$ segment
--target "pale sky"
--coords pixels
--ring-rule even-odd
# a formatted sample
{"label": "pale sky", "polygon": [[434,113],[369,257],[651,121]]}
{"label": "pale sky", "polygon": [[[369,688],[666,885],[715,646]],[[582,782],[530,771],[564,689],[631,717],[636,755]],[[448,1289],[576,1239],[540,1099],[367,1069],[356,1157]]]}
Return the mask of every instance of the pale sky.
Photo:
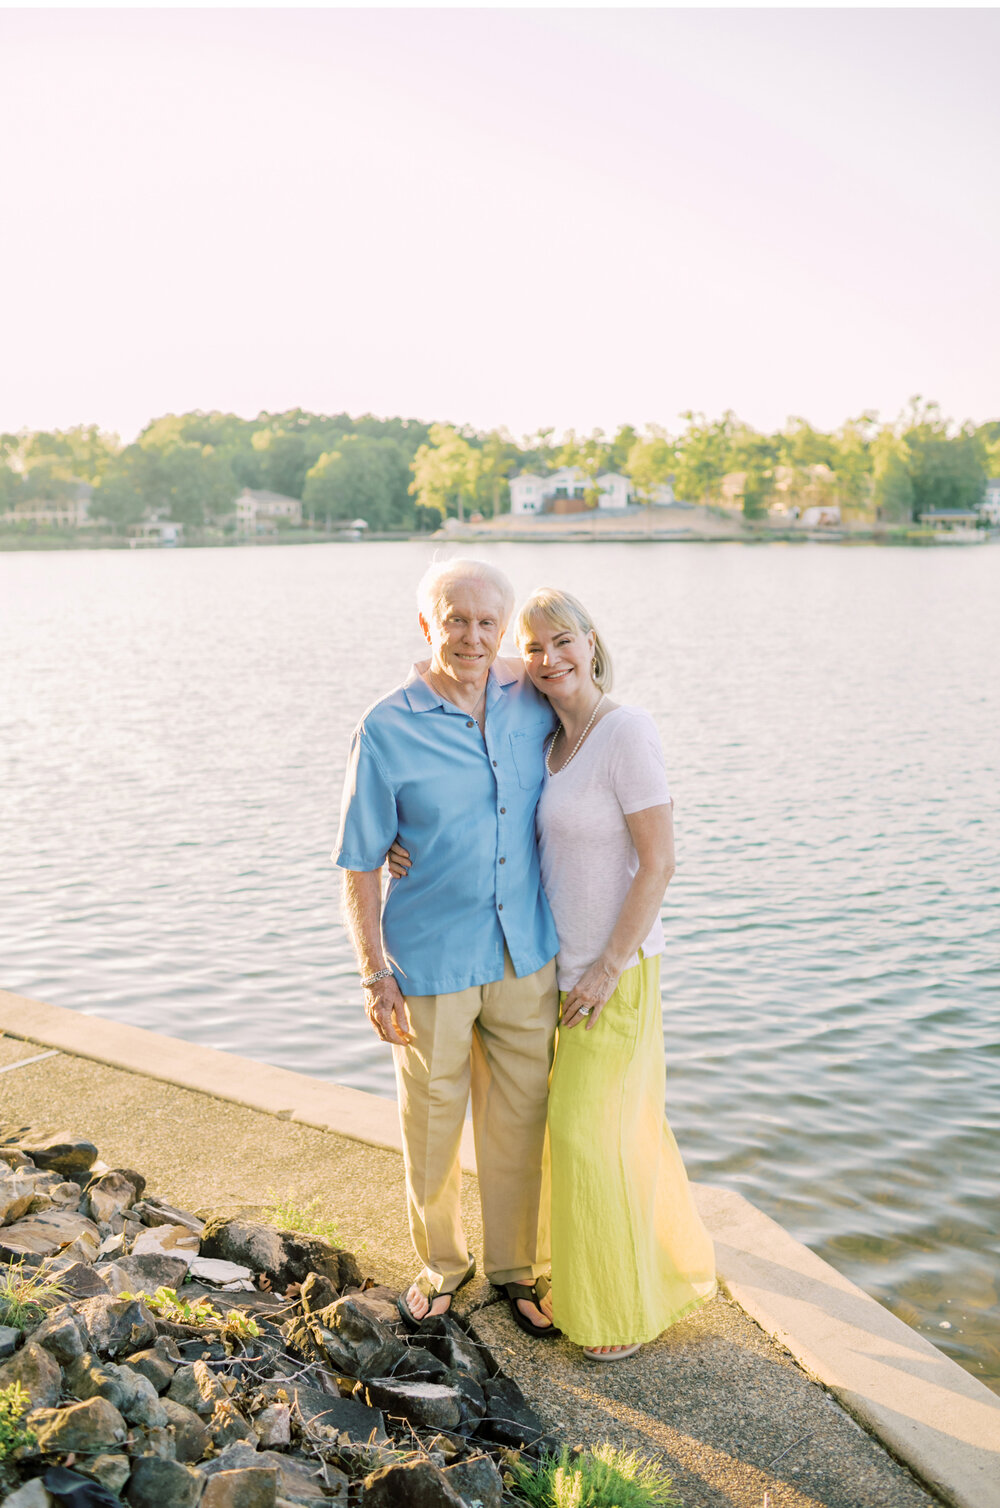
{"label": "pale sky", "polygon": [[994,10],[269,10],[0,10],[0,259],[5,297],[0,336],[0,431],[95,422],[130,439],[151,416],[190,409],[364,411],[530,431],[658,422],[677,431],[681,409],[736,413],[767,430],[795,413],[826,429],[869,407],[890,418],[916,393],[939,400],[947,415],[978,422],[1000,415],[1000,89],[1000,15]]}

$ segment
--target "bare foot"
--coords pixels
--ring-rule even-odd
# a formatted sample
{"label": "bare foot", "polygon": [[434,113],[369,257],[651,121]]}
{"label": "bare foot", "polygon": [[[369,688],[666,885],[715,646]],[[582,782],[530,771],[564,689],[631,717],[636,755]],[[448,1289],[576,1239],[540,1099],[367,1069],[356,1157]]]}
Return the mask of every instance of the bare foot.
{"label": "bare foot", "polygon": [[[527,1299],[517,1299],[518,1307],[523,1315],[532,1323],[543,1328],[552,1325],[552,1305],[551,1291],[542,1298],[540,1306],[535,1304],[533,1300]],[[529,1289],[533,1286],[531,1282],[525,1281],[519,1281],[517,1286],[523,1286]]]}
{"label": "bare foot", "polygon": [[427,1298],[418,1286],[414,1283],[408,1291],[405,1302],[415,1320],[421,1320],[430,1315],[434,1317],[446,1314],[450,1309],[452,1294],[440,1294],[430,1305]]}

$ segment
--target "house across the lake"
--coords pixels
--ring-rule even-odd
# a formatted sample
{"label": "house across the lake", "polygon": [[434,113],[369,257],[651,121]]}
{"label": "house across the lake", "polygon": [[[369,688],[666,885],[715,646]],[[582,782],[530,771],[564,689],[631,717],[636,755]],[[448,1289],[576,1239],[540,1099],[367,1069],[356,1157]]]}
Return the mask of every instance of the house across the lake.
{"label": "house across the lake", "polygon": [[267,490],[246,488],[234,502],[237,531],[244,534],[276,533],[280,522],[300,525],[302,521],[302,505],[300,500],[284,496]]}
{"label": "house across the lake", "polygon": [[546,475],[524,472],[510,480],[511,513],[517,515],[579,512],[586,508],[585,495],[592,486],[596,486],[598,493],[597,507],[602,511],[620,511],[627,508],[633,496],[632,484],[626,476],[609,471],[601,474],[592,482],[579,467],[564,466]]}
{"label": "house across the lake", "polygon": [[93,524],[89,511],[94,489],[89,483],[79,482],[71,485],[62,497],[51,499],[38,498],[26,499],[15,504],[7,515],[7,520],[43,527],[68,528],[80,528]]}
{"label": "house across the lake", "polygon": [[1000,526],[1000,478],[990,478],[985,482],[981,513],[994,528]]}

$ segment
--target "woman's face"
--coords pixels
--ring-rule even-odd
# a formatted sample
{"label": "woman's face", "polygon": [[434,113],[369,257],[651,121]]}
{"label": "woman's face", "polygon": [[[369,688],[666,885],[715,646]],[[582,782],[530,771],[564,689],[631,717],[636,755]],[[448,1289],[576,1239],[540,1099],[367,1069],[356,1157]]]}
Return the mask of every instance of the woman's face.
{"label": "woman's face", "polygon": [[592,666],[595,638],[594,633],[555,627],[540,615],[531,619],[531,636],[521,645],[521,652],[528,676],[534,686],[554,703],[567,700],[582,689],[593,687]]}

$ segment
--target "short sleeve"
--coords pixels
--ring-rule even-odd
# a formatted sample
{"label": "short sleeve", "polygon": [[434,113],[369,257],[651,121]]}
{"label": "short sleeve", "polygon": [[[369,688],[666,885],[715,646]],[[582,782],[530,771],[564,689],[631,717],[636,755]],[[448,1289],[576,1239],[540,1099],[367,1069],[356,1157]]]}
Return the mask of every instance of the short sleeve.
{"label": "short sleeve", "polygon": [[354,734],[346,772],[337,845],[332,856],[335,864],[346,870],[366,872],[380,868],[398,829],[395,797],[362,724]]}
{"label": "short sleeve", "polygon": [[671,803],[661,743],[654,722],[644,712],[637,712],[623,721],[616,730],[610,757],[610,782],[623,814],[628,815],[652,807]]}

